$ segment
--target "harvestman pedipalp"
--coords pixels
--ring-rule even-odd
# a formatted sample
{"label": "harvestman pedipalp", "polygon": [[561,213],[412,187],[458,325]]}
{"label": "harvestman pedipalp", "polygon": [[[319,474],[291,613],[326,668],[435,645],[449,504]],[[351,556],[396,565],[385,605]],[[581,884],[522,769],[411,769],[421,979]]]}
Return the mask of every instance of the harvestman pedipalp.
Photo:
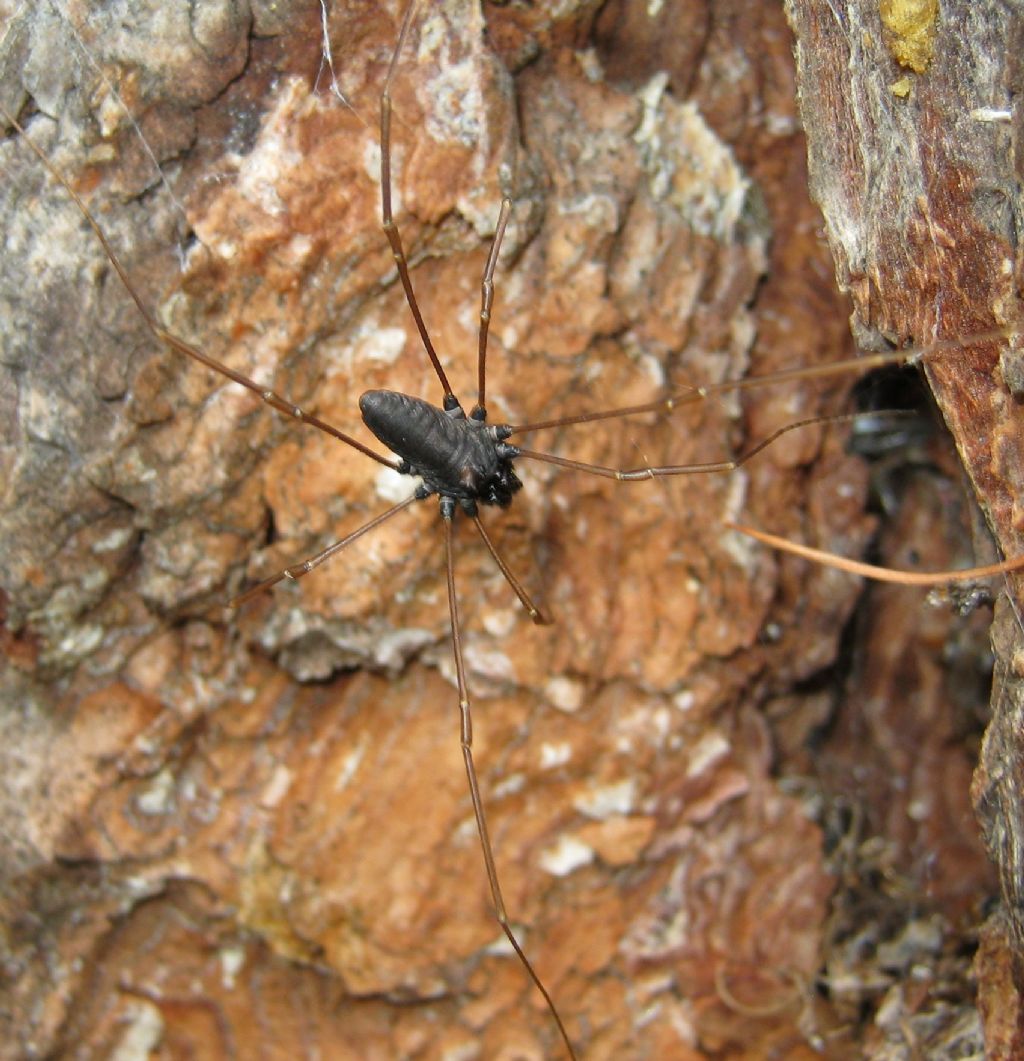
{"label": "harvestman pedipalp", "polygon": [[[325,431],[386,467],[424,476],[423,488],[309,560],[259,584],[234,602],[239,603],[282,578],[298,578],[417,500],[438,493],[445,527],[448,593],[462,716],[462,741],[473,802],[492,891],[504,931],[519,950],[505,915],[470,749],[470,714],[454,580],[453,551],[453,520],[457,507],[470,515],[509,582],[536,621],[544,618],[495,551],[474,509],[478,503],[506,504],[519,487],[511,462],[522,456],[621,481],[641,481],[655,477],[734,470],[782,434],[814,420],[788,425],[736,459],[711,463],[618,469],[598,466],[508,445],[507,438],[542,429],[617,418],[644,412],[670,412],[678,406],[699,402],[714,394],[821,375],[836,375],[902,359],[904,355],[886,355],[834,364],[822,369],[804,369],[749,381],[688,390],[655,402],[512,427],[486,426],[485,365],[493,282],[503,228],[511,206],[508,200],[503,204],[484,275],[478,362],[479,401],[467,418],[460,408],[431,344],[414,295],[398,232],[391,214],[390,145],[390,91],[414,5],[408,5],[384,86],[381,121],[383,221],[417,327],[446,396],[442,409],[385,390],[365,396],[363,411],[369,426],[403,456],[406,467],[377,453],[249,378],[238,373],[167,332],[155,320],[135,294],[108,243],[80,200],[75,196],[155,337],[214,371],[251,390],[279,412]],[[543,992],[542,984],[520,950],[520,958]],[[568,1047],[568,1037],[559,1019],[559,1025]]]}

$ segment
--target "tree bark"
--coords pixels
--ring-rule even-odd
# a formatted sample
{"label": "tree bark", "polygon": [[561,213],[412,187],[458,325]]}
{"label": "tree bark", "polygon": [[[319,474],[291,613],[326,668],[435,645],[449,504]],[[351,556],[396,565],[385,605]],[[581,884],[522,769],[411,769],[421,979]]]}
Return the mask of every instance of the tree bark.
{"label": "tree bark", "polygon": [[[0,807],[4,1043],[13,1056],[108,1055],[131,1046],[159,1056],[442,1056],[558,1056],[554,1028],[516,962],[500,952],[462,769],[444,586],[443,540],[434,500],[416,507],[300,581],[226,614],[227,598],[355,529],[393,502],[397,484],[359,454],[290,420],[156,341],[70,199],[15,136],[3,142],[2,366],[3,791]],[[584,1057],[810,1056],[823,1042],[852,1055],[900,1029],[865,1018],[923,966],[947,977],[903,1007],[926,1045],[978,1034],[961,948],[971,900],[993,888],[968,818],[969,745],[941,658],[955,636],[945,618],[918,623],[920,597],[876,613],[874,649],[839,648],[861,593],[855,580],[767,553],[721,528],[735,516],[849,555],[861,553],[877,521],[866,509],[868,470],[832,428],[790,434],[738,472],[625,486],[520,460],[526,487],[509,512],[483,515],[503,554],[557,623],[534,628],[464,522],[457,569],[481,779],[507,904]],[[394,80],[396,213],[429,332],[464,403],[472,405],[480,279],[503,192],[516,203],[496,279],[488,384],[493,420],[517,423],[653,400],[675,388],[837,360],[851,353],[846,314],[810,200],[784,11],[739,0],[512,5],[421,2]],[[7,21],[0,56],[0,99],[86,200],[151,312],[182,338],[363,440],[357,396],[377,386],[440,399],[379,226],[377,106],[400,23],[399,4],[334,3],[327,26],[341,102],[322,63],[320,5],[294,3],[29,6]],[[523,437],[524,446],[625,467],[728,459],[792,420],[843,410],[848,381],[802,381],[681,411]],[[1011,320],[1016,258],[1010,278],[973,263],[957,290],[989,298],[973,317],[932,300],[951,336]],[[955,505],[906,521],[932,567],[960,561]],[[909,702],[919,711],[869,792],[844,742],[870,756]],[[972,471],[990,513],[1009,518],[1010,428],[991,468]],[[1010,412],[991,375],[992,344],[965,353],[976,410]],[[862,961],[850,925],[868,925],[864,895],[874,880],[899,881],[871,911],[872,961]],[[870,316],[890,338],[928,339],[939,314],[882,318]],[[953,253],[904,259],[932,282]],[[794,3],[807,108],[808,32]],[[864,671],[879,677],[868,712],[855,688]],[[1004,819],[1010,781],[983,787]],[[1011,216],[993,194],[987,202],[1007,242]],[[929,369],[942,389],[957,386],[945,360]],[[839,269],[858,306],[865,289]]]}
{"label": "tree bark", "polygon": [[[852,296],[854,334],[869,348],[884,342],[927,346],[940,338],[964,343],[925,361],[928,380],[1000,553],[1018,556],[1024,547],[1021,513],[1024,432],[1020,411],[1021,175],[1019,94],[1024,23],[1019,3],[822,4],[788,0],[787,11],[795,32],[801,114],[808,137],[811,190],[824,215],[839,286]],[[989,724],[971,791],[988,850],[999,872],[1003,905],[987,924],[978,969],[988,1057],[1015,1057],[1021,1051],[1021,947],[1024,940],[1024,882],[1020,856],[1024,825],[1021,692],[1022,582],[1019,575],[1005,579],[992,636],[996,673]],[[970,339],[1005,327],[1007,339]]]}

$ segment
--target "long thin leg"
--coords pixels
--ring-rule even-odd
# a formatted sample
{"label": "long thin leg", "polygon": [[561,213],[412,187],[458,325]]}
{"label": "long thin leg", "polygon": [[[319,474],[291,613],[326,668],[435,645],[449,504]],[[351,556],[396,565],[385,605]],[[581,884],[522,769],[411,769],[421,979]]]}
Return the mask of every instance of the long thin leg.
{"label": "long thin leg", "polygon": [[618,469],[574,460],[516,447],[519,457],[536,460],[573,470],[625,482],[643,481],[661,477],[711,473],[722,473],[736,470],[787,433],[809,426],[822,423],[842,423],[854,420],[861,414],[845,414],[838,416],[819,416],[794,422],[780,428],[738,457],[721,461],[680,465],[658,466],[633,469]]}
{"label": "long thin leg", "polygon": [[480,535],[496,564],[535,624],[540,625],[549,625],[551,621],[550,617],[538,606],[534,602],[520,582],[512,573],[490,538],[478,516],[472,516],[473,520]]}
{"label": "long thin leg", "polygon": [[551,996],[531,964],[512,931],[502,896],[472,752],[472,728],[471,709],[463,655],[454,572],[453,539],[453,524],[454,504],[446,505],[442,502],[441,509],[445,527],[447,582],[452,638],[458,686],[461,723],[460,737],[468,783],[496,918],[527,973],[543,997],[560,1033],[570,1058],[575,1061],[576,1055],[566,1029]]}
{"label": "long thin leg", "polygon": [[379,526],[416,501],[422,499],[424,495],[417,491],[412,496],[388,509],[344,538],[332,544],[317,554],[298,564],[293,565],[262,581],[245,592],[229,601],[228,607],[236,608],[285,579],[297,580],[307,574],[363,535]]}
{"label": "long thin leg", "polygon": [[1007,327],[954,340],[939,340],[925,347],[865,355],[820,365],[780,371],[772,374],[683,389],[669,397],[642,404],[511,426],[510,434],[523,434],[538,430],[619,418],[646,413],[667,413],[721,394],[738,392],[799,381],[845,375],[895,364],[915,364],[928,361],[939,354],[964,348],[970,344],[1004,340],[1015,334],[1015,330]]}
{"label": "long thin leg", "polygon": [[493,278],[503,237],[511,211],[512,204],[510,198],[504,196],[502,200],[494,237],[481,281],[481,302],[478,359],[478,401],[471,414],[474,419],[486,420],[486,353],[494,291]]}
{"label": "long thin leg", "polygon": [[773,548],[790,553],[818,564],[873,580],[911,586],[941,586],[959,582],[980,580],[1024,568],[1024,555],[1009,559],[998,563],[965,569],[935,572],[913,572],[887,568],[848,559],[839,555],[796,543],[784,538],[743,525],[726,521],[725,527],[753,538]]}
{"label": "long thin leg", "polygon": [[246,388],[280,413],[317,428],[343,442],[379,463],[396,470],[399,466],[398,462],[380,455],[362,443],[315,416],[306,412],[294,402],[231,368],[164,329],[144,304],[131,282],[127,273],[95,218],[75,190],[28,135],[18,121],[0,105],[0,114],[6,122],[15,128],[49,173],[62,187],[76,205],[97,237],[107,257],[142,317],[148,329],[156,339],[219,374]]}
{"label": "long thin leg", "polygon": [[427,354],[442,386],[444,394],[444,407],[448,409],[455,408],[458,404],[428,333],[413,290],[406,257],[399,231],[392,214],[391,159],[391,121],[392,105],[390,93],[400,54],[411,20],[416,0],[410,0],[405,12],[380,99],[381,198],[382,208],[382,227],[390,245],[405,295]]}

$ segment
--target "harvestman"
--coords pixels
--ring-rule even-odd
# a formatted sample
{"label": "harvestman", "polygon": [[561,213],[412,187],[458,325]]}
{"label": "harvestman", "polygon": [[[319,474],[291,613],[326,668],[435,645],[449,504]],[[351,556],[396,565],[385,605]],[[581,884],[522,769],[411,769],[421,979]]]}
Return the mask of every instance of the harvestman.
{"label": "harvestman", "polygon": [[[504,903],[473,756],[471,706],[462,644],[454,570],[453,525],[458,509],[470,518],[506,580],[536,624],[550,621],[507,566],[478,517],[480,504],[507,508],[522,485],[514,470],[515,459],[531,459],[623,482],[735,470],[786,433],[826,419],[817,417],[788,424],[733,459],[708,463],[617,469],[578,461],[512,445],[509,438],[545,429],[620,418],[643,413],[664,413],[720,394],[815,377],[834,376],[924,357],[922,351],[877,354],[755,378],[685,389],[653,402],[519,425],[488,425],[486,402],[486,354],[494,291],[494,273],[513,202],[507,196],[502,201],[481,282],[477,400],[468,415],[452,389],[429,336],[413,290],[407,259],[392,209],[391,150],[391,91],[416,2],[409,0],[380,96],[380,123],[382,223],[417,331],[443,392],[441,408],[419,398],[385,390],[364,392],[358,404],[365,424],[400,460],[385,457],[270,389],[237,372],[162,328],[141,300],[104,233],[80,197],[24,131],[16,119],[1,108],[0,113],[23,136],[48,172],[77,204],[154,338],[245,388],[280,413],[321,430],[382,465],[422,480],[411,495],[317,554],[257,584],[230,602],[235,607],[279,582],[304,576],[336,553],[418,501],[437,496],[445,537],[447,591],[460,709],[460,739],[471,799],[496,918],[524,969],[544,999],[570,1057],[577,1056],[555,1002],[515,936]],[[896,572],[852,562],[744,527],[729,525],[773,546],[862,575],[913,584],[930,584],[995,574],[1024,565],[1021,559],[966,571],[929,574]],[[963,344],[943,341],[927,349],[928,356]]]}

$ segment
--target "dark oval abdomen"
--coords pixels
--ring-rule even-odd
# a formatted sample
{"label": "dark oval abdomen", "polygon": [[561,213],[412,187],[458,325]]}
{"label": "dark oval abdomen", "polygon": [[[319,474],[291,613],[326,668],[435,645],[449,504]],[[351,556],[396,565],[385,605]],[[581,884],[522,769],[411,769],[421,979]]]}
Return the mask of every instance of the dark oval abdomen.
{"label": "dark oval abdomen", "polygon": [[422,399],[390,391],[380,390],[363,393],[359,401],[363,420],[377,438],[406,462],[409,473],[421,476],[431,492],[491,504],[506,505],[520,485],[508,458],[500,456],[495,439],[484,422],[468,419],[460,411],[454,415],[432,405]]}

